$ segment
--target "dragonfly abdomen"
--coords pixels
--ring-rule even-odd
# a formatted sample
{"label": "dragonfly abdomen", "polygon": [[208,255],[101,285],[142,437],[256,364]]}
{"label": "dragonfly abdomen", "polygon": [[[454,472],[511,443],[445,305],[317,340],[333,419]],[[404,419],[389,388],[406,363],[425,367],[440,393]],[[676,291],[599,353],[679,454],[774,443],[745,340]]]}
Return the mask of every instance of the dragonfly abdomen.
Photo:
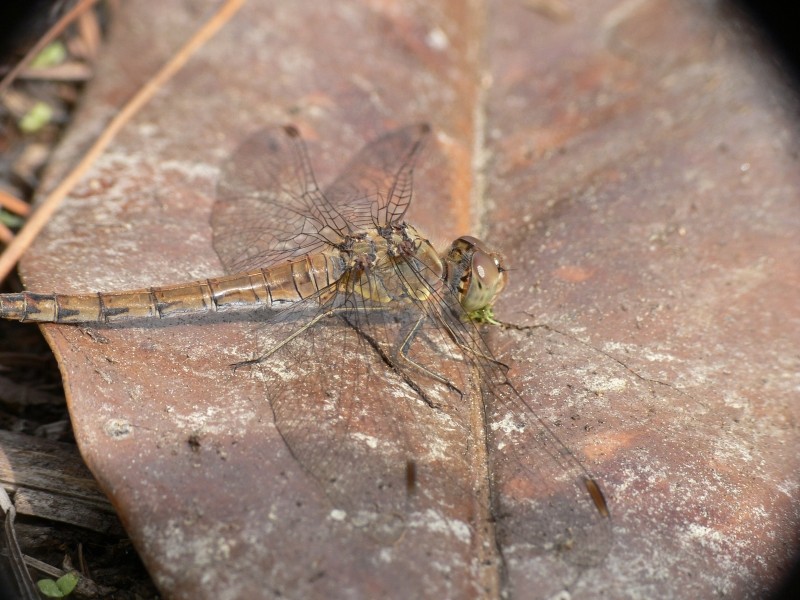
{"label": "dragonfly abdomen", "polygon": [[297,302],[311,296],[334,281],[343,270],[327,254],[310,255],[273,267],[246,273],[173,285],[116,292],[100,292],[88,294],[47,294],[28,292],[0,295],[0,317],[23,321],[69,323],[108,323],[136,319],[160,318],[259,307],[271,308],[276,304]]}

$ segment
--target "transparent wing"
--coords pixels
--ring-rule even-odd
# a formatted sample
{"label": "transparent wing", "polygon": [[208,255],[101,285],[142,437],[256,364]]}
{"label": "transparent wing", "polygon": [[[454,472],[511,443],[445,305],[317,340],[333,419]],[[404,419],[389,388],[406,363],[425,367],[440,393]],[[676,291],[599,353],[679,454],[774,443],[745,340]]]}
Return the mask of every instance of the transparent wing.
{"label": "transparent wing", "polygon": [[228,273],[241,272],[277,263],[308,253],[316,253],[341,243],[347,235],[363,231],[366,227],[391,224],[401,218],[411,200],[411,185],[414,162],[429,132],[428,125],[414,125],[391,132],[367,145],[357,154],[325,194],[321,192],[314,177],[306,150],[298,131],[292,126],[263,129],[244,142],[222,169],[211,219],[214,247]]}
{"label": "transparent wing", "polygon": [[[278,430],[302,469],[314,478],[340,515],[375,540],[388,545],[396,541],[407,526],[410,513],[423,511],[417,501],[426,503],[427,510],[439,510],[429,494],[422,498],[409,488],[411,475],[431,481],[438,467],[429,465],[430,457],[439,455],[443,446],[447,445],[450,464],[461,462],[467,454],[468,435],[451,391],[440,384],[426,382],[425,393],[438,400],[435,412],[418,394],[413,380],[390,366],[393,348],[414,323],[414,313],[366,301],[359,294],[341,293],[321,310],[334,316],[322,319],[273,353],[258,366]],[[307,319],[301,317],[305,304],[281,313],[264,327],[266,349],[291,336]],[[447,429],[461,431],[447,443],[432,433]]]}
{"label": "transparent wing", "polygon": [[297,130],[292,127],[263,129],[246,140],[224,166],[221,173],[211,219],[214,247],[228,272],[233,273],[274,264],[305,253],[317,252],[329,245],[339,243],[347,232],[347,224],[336,211],[332,210],[317,186],[304,146]]}
{"label": "transparent wing", "polygon": [[394,131],[367,145],[356,155],[342,174],[324,193],[330,202],[358,230],[378,226],[382,227],[400,222],[412,199],[412,179],[414,165],[430,133],[430,127],[426,124],[415,124]]}
{"label": "transparent wing", "polygon": [[[478,327],[468,319],[454,294],[445,286],[438,290],[431,289],[432,295],[427,301],[416,301],[417,306],[427,317],[424,326],[419,328],[415,344],[437,348],[439,357],[461,356],[457,362],[461,371],[454,381],[460,386],[471,379],[477,380],[482,396],[492,494],[491,510],[506,560],[532,561],[528,571],[538,568],[542,577],[555,577],[559,569],[567,571],[557,576],[565,583],[578,576],[585,568],[599,564],[609,551],[612,540],[611,520],[600,486],[581,463],[539,415],[533,399],[520,393],[509,379],[505,365],[495,360]],[[409,350],[410,358],[417,364],[423,363],[411,346]],[[423,285],[426,279],[420,272],[418,285]],[[553,560],[542,562],[542,556]]]}

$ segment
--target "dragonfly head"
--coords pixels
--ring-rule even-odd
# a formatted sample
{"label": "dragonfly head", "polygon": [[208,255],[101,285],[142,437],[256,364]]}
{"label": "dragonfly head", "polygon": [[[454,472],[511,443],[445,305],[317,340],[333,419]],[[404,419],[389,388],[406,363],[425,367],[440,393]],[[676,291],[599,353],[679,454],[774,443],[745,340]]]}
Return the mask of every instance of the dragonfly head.
{"label": "dragonfly head", "polygon": [[465,312],[472,317],[483,318],[483,312],[491,306],[506,284],[508,271],[503,267],[500,254],[491,250],[480,240],[471,236],[462,236],[453,242],[446,256],[447,282],[457,295],[460,303]]}

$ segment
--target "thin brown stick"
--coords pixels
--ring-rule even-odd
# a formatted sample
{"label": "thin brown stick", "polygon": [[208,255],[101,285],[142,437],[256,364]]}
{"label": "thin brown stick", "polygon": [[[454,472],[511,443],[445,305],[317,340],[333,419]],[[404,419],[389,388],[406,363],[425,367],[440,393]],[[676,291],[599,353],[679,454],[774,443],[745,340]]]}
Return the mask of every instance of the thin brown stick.
{"label": "thin brown stick", "polygon": [[26,54],[20,62],[10,71],[6,75],[0,82],[0,94],[17,76],[41,51],[44,47],[57,37],[74,21],[94,5],[99,0],[82,0],[58,20],[37,42]]}
{"label": "thin brown stick", "polygon": [[211,38],[241,7],[246,0],[228,0],[194,35],[127,103],[113,119],[76,166],[48,196],[17,235],[0,257],[0,282],[5,278],[28,247],[44,226],[66,196],[74,187],[97,158],[103,152],[119,131],[155,94],[161,87],[181,69],[191,56]]}
{"label": "thin brown stick", "polygon": [[30,214],[31,210],[30,204],[5,191],[0,188],[0,206],[11,212],[24,217],[28,216]]}
{"label": "thin brown stick", "polygon": [[6,244],[10,244],[13,240],[15,236],[12,230],[7,226],[4,223],[0,222],[0,243]]}
{"label": "thin brown stick", "polygon": [[77,61],[69,61],[50,67],[42,67],[23,70],[18,76],[20,79],[31,80],[72,81],[87,81],[92,77],[93,73],[92,69],[87,64]]}

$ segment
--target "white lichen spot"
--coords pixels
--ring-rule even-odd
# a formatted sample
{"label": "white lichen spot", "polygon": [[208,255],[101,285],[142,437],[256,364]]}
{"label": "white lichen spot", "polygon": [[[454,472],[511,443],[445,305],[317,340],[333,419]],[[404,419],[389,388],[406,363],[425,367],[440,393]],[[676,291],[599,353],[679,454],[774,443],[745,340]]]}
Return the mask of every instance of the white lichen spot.
{"label": "white lichen spot", "polygon": [[672,362],[676,360],[675,357],[669,354],[646,350],[642,350],[640,353],[641,357],[650,362]]}
{"label": "white lichen spot", "polygon": [[508,413],[501,419],[493,422],[489,425],[494,433],[499,430],[506,434],[511,434],[523,431],[525,428],[520,426],[519,420],[514,418],[513,414]]}
{"label": "white lichen spot", "polygon": [[463,521],[456,519],[446,519],[438,512],[432,509],[430,509],[421,514],[415,514],[414,519],[410,522],[410,526],[423,527],[430,532],[453,536],[462,543],[468,543],[471,539],[471,530],[468,524]]}
{"label": "white lichen spot", "polygon": [[726,537],[721,532],[697,523],[690,523],[686,531],[687,537],[691,540],[695,540],[699,542],[701,546],[712,549],[718,552],[727,545]]}
{"label": "white lichen spot", "polygon": [[346,511],[339,509],[333,509],[329,514],[329,518],[335,521],[341,522],[345,520],[347,516]]}
{"label": "white lichen spot", "polygon": [[638,349],[637,345],[623,343],[614,341],[608,341],[603,344],[602,350],[607,353],[618,353],[629,354],[637,351]]}
{"label": "white lichen spot", "polygon": [[127,419],[113,418],[106,421],[104,428],[107,435],[112,438],[118,440],[125,439],[133,435],[134,431],[133,426]]}
{"label": "white lichen spot", "polygon": [[449,45],[449,40],[447,34],[440,28],[437,27],[429,31],[426,40],[427,45],[433,49],[440,51],[446,49]]}
{"label": "white lichen spot", "polygon": [[588,378],[586,382],[586,386],[591,392],[598,393],[619,392],[625,389],[627,385],[627,381],[625,379],[616,377],[602,377],[598,376]]}
{"label": "white lichen spot", "polygon": [[380,550],[379,555],[379,560],[384,563],[390,563],[393,557],[392,549],[388,547],[385,547]]}
{"label": "white lichen spot", "polygon": [[367,435],[359,432],[352,433],[352,438],[363,442],[371,449],[375,449],[379,446],[379,441],[376,437]]}

